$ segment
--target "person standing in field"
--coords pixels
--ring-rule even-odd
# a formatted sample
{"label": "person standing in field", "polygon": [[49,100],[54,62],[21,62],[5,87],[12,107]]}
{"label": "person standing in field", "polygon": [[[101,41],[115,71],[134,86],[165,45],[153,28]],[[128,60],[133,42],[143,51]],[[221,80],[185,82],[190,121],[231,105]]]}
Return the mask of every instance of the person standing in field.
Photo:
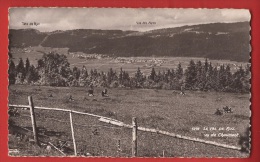
{"label": "person standing in field", "polygon": [[181,86],[181,93],[179,94],[184,95],[185,95],[185,85],[183,83]]}
{"label": "person standing in field", "polygon": [[108,97],[108,93],[107,95],[108,92],[107,89],[104,89],[101,93],[102,97]]}
{"label": "person standing in field", "polygon": [[88,95],[90,96],[94,96],[94,88],[92,83],[90,86],[90,89],[88,91]]}

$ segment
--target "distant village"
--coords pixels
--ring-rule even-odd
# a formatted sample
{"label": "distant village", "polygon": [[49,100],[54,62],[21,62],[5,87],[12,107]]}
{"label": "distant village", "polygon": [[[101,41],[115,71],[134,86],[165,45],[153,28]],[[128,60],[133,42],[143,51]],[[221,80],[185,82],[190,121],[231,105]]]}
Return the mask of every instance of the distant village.
{"label": "distant village", "polygon": [[146,68],[147,67],[151,67],[160,66],[164,63],[165,63],[165,61],[161,59],[149,58],[140,58],[132,57],[128,58],[122,57],[117,57],[114,62],[117,63],[130,63],[128,64],[133,63],[145,63]]}
{"label": "distant village", "polygon": [[[88,54],[81,52],[70,52],[69,53],[68,48],[59,48],[37,47],[32,47],[30,46],[26,48],[11,48],[11,53],[20,53],[20,54],[24,53],[31,54],[36,52],[43,53],[47,53],[54,52],[60,54],[64,54],[69,55],[73,58],[75,58],[87,60],[98,60],[106,58],[112,59],[114,63],[133,64],[137,63],[141,63],[143,68],[144,67],[150,68],[155,67],[160,67],[166,64],[168,64],[169,59],[164,58],[144,57],[121,57],[111,56],[104,54],[95,54],[97,53],[92,54]],[[221,63],[213,61],[212,62],[216,67],[219,71],[221,64],[229,64],[232,70],[238,70],[239,68],[243,63],[234,62],[225,60],[222,60]],[[182,63],[183,68],[186,68],[186,63],[184,63],[183,65]],[[176,62],[181,62],[183,63],[183,61],[178,61]],[[194,58],[195,60],[198,58]]]}
{"label": "distant village", "polygon": [[100,59],[108,57],[107,55],[101,54],[88,54],[82,53],[76,52],[78,53],[69,52],[70,55],[72,55],[72,58],[76,57],[80,59],[85,59],[89,60],[96,59]]}

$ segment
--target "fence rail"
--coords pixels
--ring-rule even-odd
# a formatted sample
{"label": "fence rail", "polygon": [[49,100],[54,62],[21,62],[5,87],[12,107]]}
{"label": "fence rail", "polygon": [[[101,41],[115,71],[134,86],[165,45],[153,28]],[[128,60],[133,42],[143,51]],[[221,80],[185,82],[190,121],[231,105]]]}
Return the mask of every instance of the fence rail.
{"label": "fence rail", "polygon": [[[84,112],[76,111],[67,109],[55,108],[44,107],[34,106],[34,109],[47,110],[60,111],[67,112],[71,112],[77,114],[86,115],[99,118],[107,119],[113,121],[123,123],[119,121],[114,119],[98,115]],[[30,109],[30,105],[23,105],[9,104],[9,107],[23,108],[27,108]]]}
{"label": "fence rail", "polygon": [[132,125],[128,124],[126,124],[121,121],[106,117],[94,114],[83,112],[66,109],[56,108],[42,107],[34,106],[33,104],[32,97],[28,96],[29,104],[30,105],[21,105],[9,104],[9,107],[22,108],[26,108],[30,109],[31,115],[32,125],[35,143],[38,144],[38,140],[37,131],[36,127],[37,127],[34,113],[34,109],[47,110],[59,111],[68,112],[70,115],[70,119],[71,133],[73,141],[74,151],[74,155],[77,156],[77,150],[74,132],[72,116],[73,113],[78,114],[99,118],[98,120],[101,122],[107,123],[115,126],[127,128],[132,129],[132,157],[138,156],[137,155],[137,149],[138,151],[137,144],[138,139],[137,136],[137,131],[141,131],[155,133],[172,137],[179,139],[185,140],[202,143],[219,147],[236,150],[241,150],[241,147],[224,144],[213,141],[209,141],[197,138],[190,137],[164,131],[156,129],[152,129],[148,128],[140,127],[137,124],[137,120],[134,116],[132,120]]}

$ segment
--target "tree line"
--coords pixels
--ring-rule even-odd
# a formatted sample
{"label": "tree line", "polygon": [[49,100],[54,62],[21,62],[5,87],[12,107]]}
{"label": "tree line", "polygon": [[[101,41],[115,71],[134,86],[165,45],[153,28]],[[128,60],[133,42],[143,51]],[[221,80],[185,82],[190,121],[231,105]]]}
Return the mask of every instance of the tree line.
{"label": "tree line", "polygon": [[232,73],[229,63],[228,65],[213,66],[206,58],[203,63],[200,61],[194,62],[192,59],[185,70],[182,66],[180,62],[174,70],[174,68],[163,71],[156,71],[152,67],[150,74],[147,76],[142,73],[140,68],[138,68],[133,76],[130,76],[128,72],[124,71],[122,68],[117,72],[111,68],[106,72],[98,72],[97,69],[92,69],[88,70],[84,65],[81,69],[76,67],[71,68],[66,56],[53,53],[44,54],[42,58],[38,60],[37,65],[31,65],[28,58],[24,62],[21,58],[16,66],[10,58],[9,63],[9,84],[28,84],[37,85],[60,86],[71,86],[94,87],[108,87],[112,88],[121,87],[136,88],[159,89],[179,90],[183,87],[188,90],[212,91],[233,92],[250,92],[250,79],[251,75],[250,70],[250,65],[244,66],[246,67],[239,66],[237,70]]}

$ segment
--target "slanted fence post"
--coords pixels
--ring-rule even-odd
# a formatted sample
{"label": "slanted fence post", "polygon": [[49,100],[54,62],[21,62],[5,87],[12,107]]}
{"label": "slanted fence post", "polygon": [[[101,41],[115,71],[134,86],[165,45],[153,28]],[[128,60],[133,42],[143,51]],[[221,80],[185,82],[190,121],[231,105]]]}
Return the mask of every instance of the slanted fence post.
{"label": "slanted fence post", "polygon": [[77,156],[77,151],[75,138],[74,133],[73,122],[72,115],[72,111],[70,111],[70,120],[71,130],[73,143],[74,149],[74,155]]}
{"label": "slanted fence post", "polygon": [[120,142],[121,144],[120,140],[120,138],[117,142],[117,156],[120,156],[121,150],[121,145]]}
{"label": "slanted fence post", "polygon": [[163,157],[165,157],[165,151],[163,149]]}
{"label": "slanted fence post", "polygon": [[35,118],[34,107],[32,96],[28,96],[28,99],[30,108],[30,112],[32,125],[34,140],[35,144],[39,145],[37,130],[36,122]]}
{"label": "slanted fence post", "polygon": [[133,117],[132,120],[132,128],[133,126],[132,131],[132,157],[136,157],[137,155],[137,122],[136,117]]}

